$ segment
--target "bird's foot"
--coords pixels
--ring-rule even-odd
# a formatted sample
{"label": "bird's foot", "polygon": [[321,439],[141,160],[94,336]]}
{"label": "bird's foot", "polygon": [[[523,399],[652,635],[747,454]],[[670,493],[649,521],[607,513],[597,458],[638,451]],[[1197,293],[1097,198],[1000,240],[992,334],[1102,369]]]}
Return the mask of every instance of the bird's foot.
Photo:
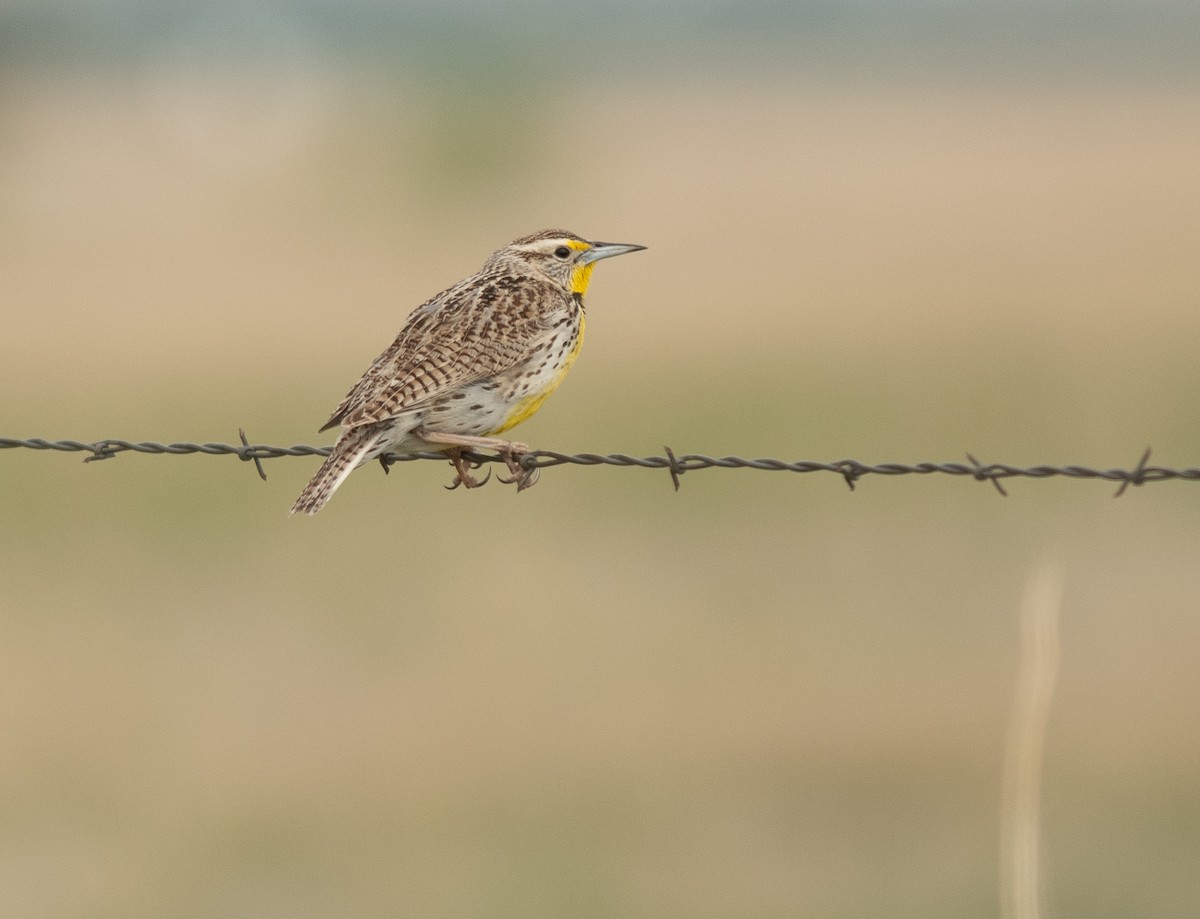
{"label": "bird's foot", "polygon": [[493,473],[490,467],[483,479],[478,479],[470,474],[470,470],[479,468],[482,463],[477,461],[473,463],[463,459],[461,448],[448,451],[450,460],[456,471],[456,476],[453,482],[444,488],[448,490],[454,490],[461,485],[468,489],[479,487],[487,483]]}
{"label": "bird's foot", "polygon": [[520,458],[531,452],[526,444],[512,443],[509,448],[499,452],[504,460],[512,477],[497,476],[498,480],[505,484],[516,484],[518,493],[534,485],[540,476],[540,469],[535,465],[526,466],[522,464]]}

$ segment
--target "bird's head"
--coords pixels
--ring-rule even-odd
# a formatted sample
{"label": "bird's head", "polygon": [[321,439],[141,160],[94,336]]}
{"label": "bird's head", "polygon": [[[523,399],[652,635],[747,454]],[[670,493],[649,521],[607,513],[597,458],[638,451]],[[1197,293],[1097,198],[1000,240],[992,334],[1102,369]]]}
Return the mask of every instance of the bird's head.
{"label": "bird's head", "polygon": [[603,259],[644,249],[641,245],[605,243],[589,241],[575,234],[561,230],[545,230],[516,240],[494,254],[488,262],[500,260],[535,272],[547,278],[568,293],[582,295],[586,293],[595,263]]}

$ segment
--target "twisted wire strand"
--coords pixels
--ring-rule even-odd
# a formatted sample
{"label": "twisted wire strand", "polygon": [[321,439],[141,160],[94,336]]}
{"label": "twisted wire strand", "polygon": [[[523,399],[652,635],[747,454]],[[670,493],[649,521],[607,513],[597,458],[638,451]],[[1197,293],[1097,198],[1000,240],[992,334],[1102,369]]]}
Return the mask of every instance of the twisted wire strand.
{"label": "twisted wire strand", "polygon": [[[981,463],[969,453],[966,462],[869,464],[850,459],[828,462],[688,454],[677,455],[668,447],[663,455],[637,457],[626,454],[565,454],[552,451],[533,451],[519,458],[522,466],[532,470],[564,465],[631,467],[667,470],[678,491],[682,474],[703,469],[745,469],[802,473],[825,472],[841,475],[852,490],[859,478],[869,475],[889,476],[942,474],[990,481],[1001,495],[1008,494],[1001,483],[1003,479],[1063,477],[1073,479],[1100,479],[1120,483],[1115,496],[1121,496],[1129,486],[1169,480],[1200,481],[1200,468],[1174,468],[1148,465],[1151,450],[1147,449],[1133,469],[1099,469],[1081,465],[1021,467],[1003,463]],[[265,480],[261,460],[300,456],[327,456],[332,448],[300,444],[287,447],[249,443],[241,430],[241,444],[136,442],[113,438],[95,441],[0,438],[0,449],[24,448],[33,450],[88,453],[85,462],[107,459],[124,452],[178,455],[233,455],[246,462],[252,462]],[[408,454],[384,454],[385,465],[418,460],[447,460],[442,452],[424,452]],[[504,462],[498,456],[464,452],[464,456],[474,463]]]}

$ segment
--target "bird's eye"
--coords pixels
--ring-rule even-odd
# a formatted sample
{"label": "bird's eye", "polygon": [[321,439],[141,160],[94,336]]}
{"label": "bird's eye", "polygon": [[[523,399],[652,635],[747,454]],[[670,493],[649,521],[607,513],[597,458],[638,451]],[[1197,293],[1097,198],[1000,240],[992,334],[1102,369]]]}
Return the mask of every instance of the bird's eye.
{"label": "bird's eye", "polygon": [[565,246],[561,246],[555,249],[554,254],[558,259],[566,259],[570,254],[570,249]]}

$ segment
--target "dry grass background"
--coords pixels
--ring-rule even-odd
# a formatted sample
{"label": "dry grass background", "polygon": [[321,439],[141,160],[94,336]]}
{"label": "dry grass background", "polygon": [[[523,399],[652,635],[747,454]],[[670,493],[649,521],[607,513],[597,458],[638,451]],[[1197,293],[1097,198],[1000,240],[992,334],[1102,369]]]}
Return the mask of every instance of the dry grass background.
{"label": "dry grass background", "polygon": [[[1061,669],[1043,776],[1047,894],[1056,915],[1187,916],[1199,898],[1200,756],[1195,485],[1136,488],[1118,502],[1101,483],[1015,482],[1006,501],[986,485],[952,480],[867,480],[851,495],[836,478],[719,471],[686,475],[677,495],[664,472],[550,469],[534,491],[443,492],[449,469],[431,463],[358,473],[314,521],[285,516],[315,460],[270,461],[266,485],[234,459],[125,456],[84,467],[77,457],[11,451],[0,455],[0,882],[9,916],[996,916],[1001,775],[1023,582],[1048,557],[1064,570]],[[4,82],[0,152],[0,429],[8,436],[230,441],[244,425],[255,442],[303,443],[419,301],[476,267],[497,244],[547,224],[650,248],[598,270],[590,300],[589,341],[575,373],[521,437],[565,451],[700,452],[864,461],[950,459],[1130,465],[1148,443],[1164,465],[1195,465],[1200,449],[1196,369],[1200,120],[1187,82],[800,77],[784,72],[581,78],[564,86],[573,102],[545,108],[519,93],[504,114],[443,98],[414,76],[244,74],[228,85],[191,82],[166,67],[137,74],[15,70]]]}

